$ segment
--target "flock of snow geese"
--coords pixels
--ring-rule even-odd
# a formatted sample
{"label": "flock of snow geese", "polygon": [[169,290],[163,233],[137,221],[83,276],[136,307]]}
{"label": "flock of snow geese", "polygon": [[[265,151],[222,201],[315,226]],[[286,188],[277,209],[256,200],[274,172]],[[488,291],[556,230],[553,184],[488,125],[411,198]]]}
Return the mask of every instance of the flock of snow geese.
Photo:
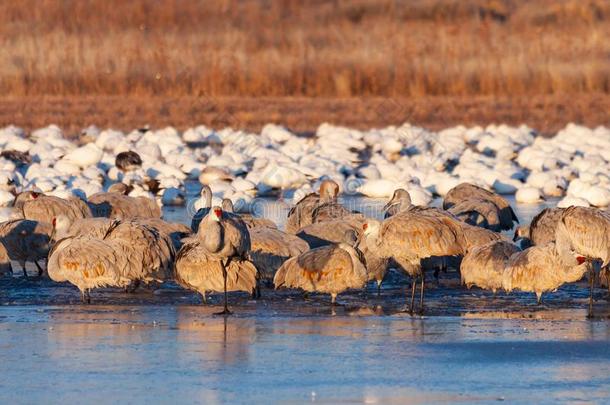
{"label": "flock of snow geese", "polygon": [[[423,313],[426,271],[458,270],[463,285],[491,290],[535,292],[539,302],[543,294],[589,275],[591,315],[594,283],[608,284],[610,256],[610,215],[604,210],[610,203],[610,130],[602,127],[591,129],[571,124],[552,137],[542,137],[526,126],[453,127],[436,133],[410,125],[363,131],[323,124],[313,136],[302,136],[270,123],[258,135],[228,128],[218,131],[201,126],[180,133],[172,128],[157,130],[143,128],[127,133],[88,127],[76,139],[68,139],[53,125],[28,134],[15,126],[0,129],[0,262],[0,275],[27,275],[25,262],[34,262],[41,277],[73,284],[80,290],[84,302],[90,302],[91,289],[114,286],[132,292],[142,284],[157,284],[171,280],[206,297],[209,292],[224,293],[223,314],[229,314],[227,292],[244,291],[258,298],[262,287],[289,288],[329,294],[334,305],[337,295],[349,289],[361,289],[374,279],[379,290],[389,267],[399,269],[412,278],[408,310],[415,313],[416,287],[420,286],[418,313]],[[273,221],[249,213],[256,196],[278,196],[282,205],[293,199],[282,231]],[[505,235],[520,222],[505,196],[513,193],[518,203],[536,203],[548,197],[561,198],[556,208],[545,208],[526,226],[517,226],[512,240]],[[376,220],[342,205],[340,193],[387,199],[383,220]],[[194,208],[190,226],[162,220],[162,206],[187,205]],[[186,182],[199,184],[201,193],[189,201]],[[428,206],[435,196],[443,197],[442,208]]]}

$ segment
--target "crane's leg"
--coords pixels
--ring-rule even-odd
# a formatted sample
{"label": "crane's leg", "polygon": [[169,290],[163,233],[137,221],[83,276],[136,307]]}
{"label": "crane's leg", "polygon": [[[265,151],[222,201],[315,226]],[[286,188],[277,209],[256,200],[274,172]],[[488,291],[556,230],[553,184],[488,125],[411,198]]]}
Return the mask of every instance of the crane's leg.
{"label": "crane's leg", "polygon": [[587,318],[593,318],[593,298],[594,276],[594,272],[593,267],[590,263],[589,266],[589,285],[590,289],[589,294],[589,304]]}
{"label": "crane's leg", "polygon": [[207,304],[207,302],[206,291],[204,291],[202,292],[203,304]]}
{"label": "crane's leg", "polygon": [[409,311],[412,316],[414,312],[414,310],[415,292],[417,281],[418,280],[414,277],[412,277],[411,283],[412,281],[411,290],[411,297]]}
{"label": "crane's leg", "polygon": [[424,314],[424,300],[425,280],[425,274],[422,270],[421,278],[420,297],[420,305],[419,314],[422,315]]}
{"label": "crane's leg", "polygon": [[381,289],[382,280],[376,280],[377,286],[377,296],[380,297],[380,293]]}
{"label": "crane's leg", "polygon": [[27,273],[26,266],[26,261],[21,261],[19,262],[22,268],[22,271],[25,279],[27,279],[29,278]]}
{"label": "crane's leg", "polygon": [[38,277],[42,277],[44,273],[44,271],[43,269],[37,261],[34,261],[35,264],[38,270]]}
{"label": "crane's leg", "polygon": [[138,288],[140,284],[140,280],[134,280],[134,281],[129,284],[129,285],[125,287],[125,292],[130,294],[135,293],[136,289]]}
{"label": "crane's leg", "polygon": [[90,304],[91,302],[90,294],[88,289],[84,289],[86,290],[81,291],[81,300],[83,304]]}
{"label": "crane's leg", "polygon": [[224,283],[224,307],[223,311],[222,311],[216,314],[218,315],[231,315],[232,313],[228,308],[227,286],[227,267],[230,263],[231,259],[229,258],[225,264],[225,262],[221,260],[221,265],[223,273]]}
{"label": "crane's leg", "polygon": [[337,294],[335,293],[331,293],[331,305],[334,306],[336,305],[336,300]]}

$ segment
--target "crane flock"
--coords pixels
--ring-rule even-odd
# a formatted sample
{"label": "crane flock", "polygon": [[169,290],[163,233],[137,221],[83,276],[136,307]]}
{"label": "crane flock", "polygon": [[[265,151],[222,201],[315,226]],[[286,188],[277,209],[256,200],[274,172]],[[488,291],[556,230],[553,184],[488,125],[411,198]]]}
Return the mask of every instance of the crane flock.
{"label": "crane flock", "polygon": [[[229,128],[214,130],[201,126],[180,132],[171,127],[155,130],[146,127],[126,133],[89,127],[77,138],[67,137],[54,125],[28,133],[12,125],[0,129],[0,274],[27,275],[25,263],[35,264],[39,276],[74,283],[87,303],[97,287],[112,287],[131,292],[142,286],[173,282],[202,294],[221,293],[224,299],[223,313],[228,314],[231,291],[242,291],[264,299],[267,288],[295,289],[330,294],[333,303],[344,290],[365,290],[369,282],[375,284],[379,295],[389,274],[399,271],[412,280],[406,292],[406,311],[423,313],[427,278],[449,272],[458,275],[464,286],[499,291],[532,291],[538,299],[562,285],[588,277],[591,298],[596,283],[609,284],[609,222],[606,207],[610,206],[610,128],[589,129],[571,123],[552,137],[541,136],[526,126],[454,127],[435,132],[407,124],[363,131],[322,123],[313,136],[300,136],[278,125],[267,124],[258,135]],[[548,197],[558,199],[557,207],[543,209],[528,225],[520,222],[505,196],[512,194],[518,204],[536,203]],[[387,200],[383,215],[354,211],[339,195],[355,194]],[[278,197],[274,204],[291,208],[286,216],[253,214],[259,197]],[[168,222],[173,206],[185,206],[190,225]],[[429,206],[436,196],[444,198],[440,207]],[[202,187],[198,199],[189,199],[196,186]],[[419,286],[419,307],[414,304]]]}
{"label": "crane flock", "polygon": [[[202,199],[190,227],[161,220],[161,210],[154,208],[154,201],[144,202],[145,197],[131,197],[119,191],[127,189],[116,185],[112,191],[96,193],[88,200],[50,196],[41,193],[25,192],[18,196],[21,217],[0,224],[1,269],[11,270],[11,258],[25,268],[25,261],[32,261],[53,281],[71,283],[80,290],[83,302],[91,302],[91,291],[100,287],[116,287],[132,293],[141,284],[155,285],[171,281],[201,294],[205,303],[209,292],[223,293],[223,315],[229,315],[228,292],[243,291],[258,299],[263,288],[284,288],[330,294],[330,305],[336,305],[338,295],[347,290],[363,289],[374,279],[379,290],[390,266],[403,272],[412,279],[405,310],[424,314],[425,280],[427,271],[446,270],[449,258],[458,258],[455,270],[460,273],[461,284],[468,288],[475,286],[495,293],[500,290],[534,292],[539,303],[543,293],[554,291],[563,284],[576,282],[588,273],[592,295],[596,264],[606,273],[610,258],[610,215],[598,208],[578,207],[544,209],[526,226],[517,226],[512,240],[498,231],[513,229],[518,219],[506,198],[469,183],[461,183],[447,193],[441,208],[413,205],[408,190],[397,188],[384,208],[384,220],[377,220],[342,207],[338,199],[339,185],[328,179],[321,182],[319,192],[306,195],[289,211],[284,232],[270,219],[233,212],[233,202],[224,199],[221,206],[213,205],[211,189],[202,185]],[[414,307],[418,283],[420,288],[418,310]],[[47,258],[46,272],[37,262]],[[589,312],[593,312],[591,294]]]}

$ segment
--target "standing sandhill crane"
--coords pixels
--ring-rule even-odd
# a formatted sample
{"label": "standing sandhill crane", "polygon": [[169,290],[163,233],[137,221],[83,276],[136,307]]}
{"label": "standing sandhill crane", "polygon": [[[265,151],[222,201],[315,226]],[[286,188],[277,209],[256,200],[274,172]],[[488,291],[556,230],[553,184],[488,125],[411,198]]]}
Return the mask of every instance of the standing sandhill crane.
{"label": "standing sandhill crane", "polygon": [[368,278],[365,259],[357,246],[357,240],[355,231],[348,231],[345,236],[345,242],[313,249],[289,259],[278,269],[273,280],[276,289],[283,287],[290,288],[299,288],[306,291],[327,293],[331,294],[331,303],[336,305],[336,296],[347,289],[354,288],[362,288],[366,285]]}
{"label": "standing sandhill crane", "polygon": [[557,224],[563,214],[564,208],[545,208],[532,219],[531,223],[527,226],[521,226],[516,228],[513,240],[524,239],[525,241],[534,245],[543,245],[555,241]]}
{"label": "standing sandhill crane", "polygon": [[556,243],[558,252],[574,252],[579,255],[584,256],[590,265],[588,266],[589,272],[590,289],[589,300],[589,316],[592,316],[594,278],[592,260],[602,260],[602,268],[607,268],[610,263],[610,214],[601,210],[596,208],[572,206],[564,210],[556,227]]}
{"label": "standing sandhill crane", "polygon": [[132,197],[116,192],[101,192],[92,195],[89,199],[88,202],[94,217],[102,217],[122,219],[129,219],[138,217],[149,218],[161,218],[161,210],[156,201],[152,199],[142,196],[136,197]]}
{"label": "standing sandhill crane", "polygon": [[392,197],[387,204],[383,207],[384,213],[384,218],[388,218],[400,212],[407,211],[413,206],[412,202],[411,197],[408,191],[404,189],[396,189],[394,192]]}
{"label": "standing sandhill crane", "polygon": [[[488,201],[493,203],[499,208],[500,230],[509,230],[513,228],[513,221],[518,223],[519,221],[512,208],[506,199],[497,194],[491,192],[473,184],[467,183],[461,183],[449,191],[446,195],[443,202],[443,209],[448,209],[458,204],[463,201],[470,199],[476,199]],[[484,216],[484,212],[480,214]]]}
{"label": "standing sandhill crane", "polygon": [[293,208],[289,211],[285,227],[286,232],[295,233],[300,229],[312,223],[312,213],[318,205],[326,203],[335,200],[339,193],[339,185],[332,180],[325,180],[320,183],[319,193],[310,193],[297,202]]}
{"label": "standing sandhill crane", "polygon": [[[27,274],[25,265],[27,261],[33,261],[38,269],[39,275],[43,275],[43,270],[38,263],[38,261],[46,258],[49,251],[49,242],[52,231],[52,227],[46,222],[38,222],[30,220],[18,219],[0,223],[0,242],[5,250],[9,259],[17,261],[22,268],[23,274],[27,279]],[[15,273],[10,262],[11,272]]]}
{"label": "standing sandhill crane", "polygon": [[[277,229],[277,225],[271,220],[266,218],[256,217],[254,215],[245,213],[238,213],[239,217],[244,221],[247,226],[249,230],[260,227],[264,227],[268,228]],[[225,197],[222,201],[222,208],[223,212],[234,213],[234,207],[232,202],[233,201]]]}
{"label": "standing sandhill crane", "polygon": [[[186,243],[180,251],[176,271],[176,276],[186,287],[195,289],[203,294],[208,290],[218,291],[218,272],[213,269],[221,268],[223,277],[224,309],[219,314],[227,315],[232,313],[228,310],[227,300],[227,291],[241,290],[246,286],[252,286],[250,292],[254,291],[256,284],[255,280],[256,270],[246,259],[247,254],[251,248],[250,236],[246,225],[236,214],[224,213],[220,207],[214,206],[199,224],[197,235]],[[241,284],[242,273],[247,275],[247,284]],[[193,276],[192,271],[204,273]]]}
{"label": "standing sandhill crane", "polygon": [[48,261],[48,273],[51,279],[57,282],[67,281],[79,288],[83,302],[90,303],[90,289],[111,286],[125,288],[133,284],[165,281],[171,277],[175,253],[171,240],[150,227],[130,221],[115,220],[102,239],[89,235],[67,237],[58,241],[51,250]]}
{"label": "standing sandhill crane", "polygon": [[184,243],[177,256],[175,267],[175,281],[184,288],[195,290],[202,295],[204,303],[207,303],[206,293],[210,291],[220,292],[225,291],[242,291],[253,294],[257,285],[257,268],[249,261],[236,257],[226,264],[208,251],[203,242],[196,235],[185,239]]}
{"label": "standing sandhill crane", "polygon": [[199,225],[204,217],[208,215],[211,209],[212,205],[212,192],[209,186],[204,184],[201,190],[201,201],[203,202],[203,206],[199,208],[193,217],[191,223],[191,229],[194,233],[198,232]]}
{"label": "standing sandhill crane", "polygon": [[115,166],[122,171],[125,172],[131,171],[139,169],[142,165],[142,160],[140,156],[136,152],[130,151],[122,152],[116,155],[115,162]]}
{"label": "standing sandhill crane", "polygon": [[502,283],[504,271],[510,256],[519,251],[517,246],[507,241],[493,241],[488,243],[474,248],[464,256],[460,266],[461,284],[466,286],[470,289],[473,285],[481,288],[490,290],[495,294],[497,290],[502,289]]}
{"label": "standing sandhill crane", "polygon": [[555,243],[551,243],[541,246],[534,246],[523,251],[514,253],[509,259],[503,274],[502,288],[508,292],[516,289],[529,292],[535,292],[539,304],[544,292],[556,290],[560,286],[565,283],[579,281],[590,266],[585,257],[573,251],[559,251]]}
{"label": "standing sandhill crane", "polygon": [[412,212],[404,212],[380,222],[375,220],[368,220],[365,227],[364,233],[367,237],[367,247],[373,250],[380,258],[391,258],[409,275],[413,278],[410,311],[414,312],[415,282],[416,277],[421,277],[420,298],[420,313],[423,313],[423,308],[425,280],[421,264],[423,258],[462,255],[464,251],[461,245],[459,233],[448,218],[423,215]]}
{"label": "standing sandhill crane", "polygon": [[275,274],[281,265],[289,258],[296,256],[309,250],[309,246],[306,242],[295,235],[286,233],[276,229],[264,227],[249,228],[251,243],[251,248],[248,254],[250,260],[258,270],[260,278],[268,282],[272,282]]}
{"label": "standing sandhill crane", "polygon": [[347,220],[339,219],[340,220],[326,221],[308,225],[297,231],[296,235],[307,243],[311,249],[343,241],[347,231],[351,230],[357,233],[360,232],[362,225],[364,221]]}
{"label": "standing sandhill crane", "polygon": [[23,218],[39,222],[45,222],[50,223],[53,217],[64,215],[72,220],[78,218],[87,218],[92,216],[91,211],[85,202],[77,198],[65,199],[53,196],[49,196],[42,194],[32,194],[32,199],[25,201],[22,206]]}

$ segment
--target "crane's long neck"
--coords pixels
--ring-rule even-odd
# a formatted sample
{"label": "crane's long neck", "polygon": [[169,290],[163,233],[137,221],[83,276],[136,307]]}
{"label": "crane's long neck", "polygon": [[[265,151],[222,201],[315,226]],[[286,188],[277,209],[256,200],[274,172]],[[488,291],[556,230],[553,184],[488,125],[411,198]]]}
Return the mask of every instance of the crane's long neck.
{"label": "crane's long neck", "polygon": [[208,220],[204,221],[203,226],[200,226],[198,233],[198,237],[202,239],[205,247],[209,252],[214,253],[218,252],[223,249],[224,237],[224,229],[219,221],[212,220]]}
{"label": "crane's long neck", "polygon": [[204,186],[202,190],[201,194],[204,200],[204,208],[211,208],[212,206],[212,194],[211,190],[208,186]]}

